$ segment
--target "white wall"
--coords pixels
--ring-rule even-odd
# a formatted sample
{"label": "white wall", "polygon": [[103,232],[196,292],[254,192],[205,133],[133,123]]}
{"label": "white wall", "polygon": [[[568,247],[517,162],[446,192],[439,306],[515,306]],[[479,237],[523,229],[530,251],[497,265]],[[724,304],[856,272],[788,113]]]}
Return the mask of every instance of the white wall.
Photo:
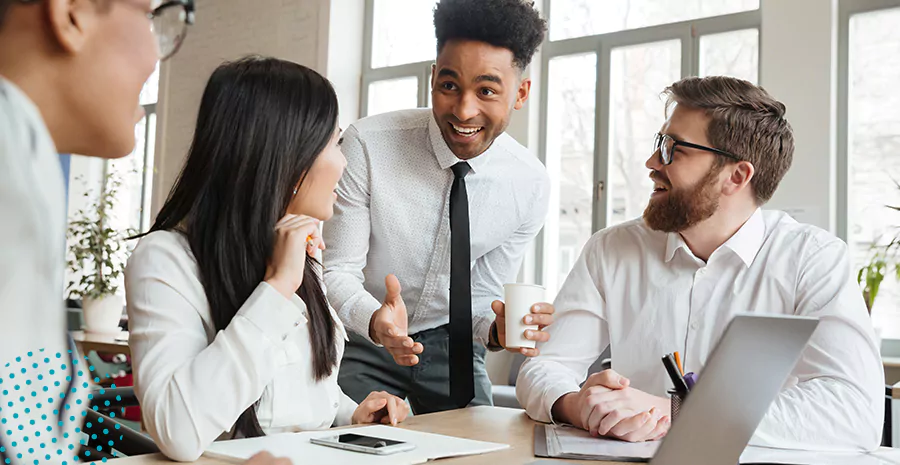
{"label": "white wall", "polygon": [[761,67],[760,84],[787,107],[786,116],[794,129],[795,149],[793,164],[767,208],[788,210],[801,220],[831,231],[835,231],[836,213],[835,207],[836,195],[836,48],[837,0],[762,0],[761,7],[762,18],[760,59]]}
{"label": "white wall", "polygon": [[159,120],[157,138],[152,211],[157,212],[180,171],[192,138],[199,103],[207,80],[215,67],[224,61],[236,59],[248,54],[260,54],[286,59],[323,71],[320,67],[327,61],[322,55],[325,46],[321,43],[326,36],[329,0],[217,0],[197,2],[196,23],[189,31],[187,38],[180,51],[161,65],[158,108]]}

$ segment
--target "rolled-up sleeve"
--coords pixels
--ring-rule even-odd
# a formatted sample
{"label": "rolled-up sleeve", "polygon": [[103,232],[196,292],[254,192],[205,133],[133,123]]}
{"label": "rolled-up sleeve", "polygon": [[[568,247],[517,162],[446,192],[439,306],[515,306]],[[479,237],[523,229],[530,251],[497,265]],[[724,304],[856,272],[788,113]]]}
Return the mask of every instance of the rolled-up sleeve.
{"label": "rolled-up sleeve", "polygon": [[556,401],[565,394],[579,391],[579,385],[586,378],[588,370],[609,344],[608,326],[606,322],[605,299],[600,287],[599,272],[599,241],[596,235],[587,244],[566,280],[555,301],[556,317],[555,323],[545,329],[551,336],[547,342],[538,344],[540,355],[527,360],[522,365],[516,383],[517,398],[530,417],[538,421],[552,422],[552,408]]}
{"label": "rolled-up sleeve", "polygon": [[495,300],[503,300],[503,284],[514,282],[528,248],[543,226],[549,203],[549,178],[544,174],[539,181],[535,183],[532,199],[529,203],[532,207],[528,212],[520,212],[525,219],[520,227],[498,247],[492,250],[475,262],[472,271],[472,295],[473,333],[475,341],[487,345],[489,331],[495,317],[490,305]]}

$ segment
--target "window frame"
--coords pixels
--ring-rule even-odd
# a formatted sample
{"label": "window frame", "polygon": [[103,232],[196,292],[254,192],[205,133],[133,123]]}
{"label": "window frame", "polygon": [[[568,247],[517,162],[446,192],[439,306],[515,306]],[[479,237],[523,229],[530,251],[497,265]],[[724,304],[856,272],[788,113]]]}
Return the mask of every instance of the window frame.
{"label": "window frame", "polygon": [[417,105],[420,109],[429,105],[431,68],[435,61],[434,59],[386,67],[376,68],[372,67],[374,24],[375,0],[365,0],[362,64],[359,113],[361,118],[368,116],[369,88],[372,83],[402,78],[416,77],[418,84]]}
{"label": "window frame", "polygon": [[[849,68],[850,28],[850,20],[855,15],[900,7],[900,0],[838,0],[838,19],[837,68],[838,72],[837,87],[837,124],[836,133],[837,141],[836,180],[836,235],[850,245],[849,225],[850,191],[849,140],[849,102],[850,72]],[[900,338],[883,338],[881,350],[882,355],[900,357]]]}
{"label": "window frame", "polygon": [[[145,114],[144,119],[146,122],[144,126],[144,139],[141,168],[141,191],[140,232],[144,232],[149,229],[151,213],[150,203],[152,199],[153,189],[153,183],[155,148],[155,141],[156,131],[159,125],[157,110],[158,103],[141,104]],[[105,180],[111,169],[111,163],[115,160],[107,159],[103,165],[103,175],[102,179]],[[155,121],[153,135],[150,131],[151,127],[150,121],[152,117]],[[135,152],[128,156],[139,156]],[[152,135],[154,140],[150,141]]]}

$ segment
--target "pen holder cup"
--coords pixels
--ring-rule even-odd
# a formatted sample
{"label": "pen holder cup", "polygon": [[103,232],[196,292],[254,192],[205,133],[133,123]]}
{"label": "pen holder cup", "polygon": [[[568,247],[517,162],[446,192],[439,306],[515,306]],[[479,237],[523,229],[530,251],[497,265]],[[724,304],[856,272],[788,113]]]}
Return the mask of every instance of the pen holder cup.
{"label": "pen holder cup", "polygon": [[675,390],[670,390],[666,392],[670,395],[671,407],[671,420],[673,424],[678,415],[680,409],[686,397],[682,395],[682,394]]}

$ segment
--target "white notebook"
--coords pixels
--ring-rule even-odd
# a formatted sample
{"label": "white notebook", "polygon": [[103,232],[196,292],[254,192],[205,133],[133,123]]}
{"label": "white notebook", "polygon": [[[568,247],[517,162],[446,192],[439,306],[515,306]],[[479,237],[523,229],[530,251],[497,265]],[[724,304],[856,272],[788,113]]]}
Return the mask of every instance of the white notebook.
{"label": "white notebook", "polygon": [[[506,444],[477,441],[380,425],[373,425],[353,428],[296,433],[284,433],[264,437],[215,442],[204,452],[205,456],[237,462],[242,462],[258,452],[265,450],[276,456],[290,458],[296,464],[306,463],[371,465],[384,464],[418,464],[442,458],[489,453],[509,448]],[[382,456],[342,450],[310,443],[310,438],[331,436],[352,433],[402,441],[416,445],[416,449],[406,452]]]}

